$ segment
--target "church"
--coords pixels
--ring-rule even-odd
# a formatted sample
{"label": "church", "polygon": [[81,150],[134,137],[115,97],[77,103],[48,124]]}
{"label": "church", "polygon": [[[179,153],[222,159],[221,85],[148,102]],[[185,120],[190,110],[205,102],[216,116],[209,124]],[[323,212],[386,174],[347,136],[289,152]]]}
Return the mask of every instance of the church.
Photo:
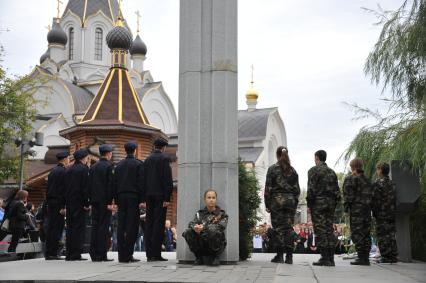
{"label": "church", "polygon": [[[152,148],[150,141],[157,136],[162,136],[168,139],[170,145],[167,151],[172,160],[173,176],[175,187],[172,199],[172,206],[167,216],[176,224],[176,216],[178,141],[178,120],[177,113],[161,81],[155,80],[152,74],[144,66],[148,49],[139,32],[139,23],[134,37],[124,15],[119,24],[127,30],[125,35],[116,33],[119,43],[110,45],[112,39],[107,37],[118,24],[121,15],[118,0],[69,0],[61,16],[58,12],[47,35],[47,50],[40,58],[40,64],[34,68],[30,75],[37,80],[37,89],[34,95],[37,100],[37,118],[33,125],[33,131],[44,133],[44,145],[34,147],[35,154],[25,162],[25,185],[30,194],[30,200],[37,204],[44,199],[47,176],[56,163],[55,155],[58,151],[67,149],[72,152],[80,147],[88,147],[93,161],[97,160],[97,147],[103,143],[114,144],[114,163],[123,157],[122,146],[124,136],[141,142],[141,148],[138,152],[138,157],[143,160]],[[262,199],[267,168],[276,161],[275,154],[276,148],[281,145],[288,146],[284,123],[277,108],[256,108],[259,95],[254,88],[252,78],[251,85],[246,93],[247,105],[238,114],[239,155],[247,167],[255,169],[261,189]],[[120,53],[113,51],[128,34],[130,38],[128,51]],[[269,218],[262,203],[259,213],[263,220],[269,222]]]}

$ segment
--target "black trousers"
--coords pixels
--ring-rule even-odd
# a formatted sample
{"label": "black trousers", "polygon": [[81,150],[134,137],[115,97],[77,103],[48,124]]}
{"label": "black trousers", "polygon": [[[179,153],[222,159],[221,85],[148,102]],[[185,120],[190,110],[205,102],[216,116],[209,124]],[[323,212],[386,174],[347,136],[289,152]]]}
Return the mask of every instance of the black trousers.
{"label": "black trousers", "polygon": [[59,251],[59,242],[62,237],[62,233],[64,228],[64,216],[59,213],[61,206],[58,201],[54,200],[48,200],[47,203],[46,232],[45,230],[46,238],[46,249],[45,256],[57,256]]}
{"label": "black trousers", "polygon": [[122,193],[118,195],[118,226],[117,231],[118,253],[119,261],[127,262],[132,258],[135,244],[138,233],[139,227],[139,202],[137,194],[129,193]]}
{"label": "black trousers", "polygon": [[108,244],[109,231],[109,227],[111,219],[111,212],[107,208],[108,203],[93,203],[92,206],[92,227],[91,234],[90,255],[92,260],[102,260],[107,258]]}
{"label": "black trousers", "polygon": [[15,252],[18,244],[19,239],[24,235],[24,229],[22,228],[16,228],[18,229],[13,229],[11,230],[12,234],[12,238],[10,244],[8,248],[8,252]]}
{"label": "black trousers", "polygon": [[147,258],[157,257],[161,257],[161,248],[164,237],[166,214],[168,209],[163,207],[163,200],[153,197],[147,197],[146,204],[146,224],[145,226],[146,230],[144,234],[145,245],[146,249],[146,254]]}
{"label": "black trousers", "polygon": [[72,260],[81,258],[81,254],[83,253],[83,247],[85,239],[85,231],[86,217],[86,213],[82,205],[80,206],[67,205],[66,220],[67,227],[66,232],[66,260]]}

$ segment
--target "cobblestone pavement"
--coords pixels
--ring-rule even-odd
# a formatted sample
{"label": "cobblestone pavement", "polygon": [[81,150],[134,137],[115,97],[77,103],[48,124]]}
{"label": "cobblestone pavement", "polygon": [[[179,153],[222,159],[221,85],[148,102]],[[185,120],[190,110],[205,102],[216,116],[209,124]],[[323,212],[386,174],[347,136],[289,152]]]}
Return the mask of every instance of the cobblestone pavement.
{"label": "cobblestone pavement", "polygon": [[311,264],[319,257],[315,255],[294,255],[294,265],[276,264],[268,262],[273,254],[254,254],[252,259],[233,265],[223,265],[219,267],[195,266],[176,263],[175,253],[162,253],[170,260],[165,263],[147,263],[144,253],[136,253],[135,257],[141,259],[140,263],[122,264],[117,262],[117,253],[110,253],[108,257],[115,258],[115,262],[105,262],[101,263],[88,261],[79,262],[49,261],[38,259],[0,263],[0,282],[114,282],[210,282],[257,282],[316,283],[320,282],[329,283],[339,282],[352,283],[365,283],[376,282],[397,283],[426,282],[426,263],[401,263],[390,265],[375,265],[364,267],[350,266],[348,261],[336,256],[336,267],[315,267]]}

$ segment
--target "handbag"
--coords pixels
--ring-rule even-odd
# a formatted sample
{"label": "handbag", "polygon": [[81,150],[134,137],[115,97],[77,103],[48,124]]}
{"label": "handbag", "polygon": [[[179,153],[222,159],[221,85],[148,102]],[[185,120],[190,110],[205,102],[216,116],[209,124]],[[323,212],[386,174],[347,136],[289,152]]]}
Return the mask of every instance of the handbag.
{"label": "handbag", "polygon": [[9,229],[10,221],[7,217],[3,222],[1,226],[1,230],[6,231],[6,232],[10,230]]}

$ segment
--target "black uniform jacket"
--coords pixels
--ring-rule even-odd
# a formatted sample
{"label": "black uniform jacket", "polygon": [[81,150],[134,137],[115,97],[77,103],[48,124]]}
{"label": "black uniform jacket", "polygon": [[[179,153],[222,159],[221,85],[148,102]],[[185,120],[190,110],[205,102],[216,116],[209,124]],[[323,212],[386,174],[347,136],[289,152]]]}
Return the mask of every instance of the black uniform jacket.
{"label": "black uniform jacket", "polygon": [[139,201],[142,201],[144,173],[143,162],[137,159],[132,155],[128,155],[127,157],[119,162],[114,170],[114,175],[113,194],[115,199],[119,193],[134,193],[138,195]]}
{"label": "black uniform jacket", "polygon": [[53,200],[57,201],[63,208],[65,205],[65,177],[66,169],[64,165],[60,163],[52,169],[48,176],[47,187],[47,192],[46,196],[47,200]]}
{"label": "black uniform jacket", "polygon": [[171,168],[170,163],[170,159],[164,154],[159,150],[155,150],[145,161],[144,166],[145,179],[144,192],[144,199],[147,197],[154,197],[160,200],[169,202],[173,188],[173,182]]}
{"label": "black uniform jacket", "polygon": [[104,158],[100,158],[98,162],[91,166],[89,171],[88,194],[89,199],[91,203],[111,203],[113,196],[112,188],[113,180],[113,170],[114,168],[113,163]]}
{"label": "black uniform jacket", "polygon": [[66,171],[65,180],[65,185],[66,191],[65,198],[67,209],[71,207],[79,208],[83,207],[87,207],[89,205],[88,200],[88,194],[87,190],[88,182],[88,176],[89,170],[88,166],[78,161],[77,161]]}

